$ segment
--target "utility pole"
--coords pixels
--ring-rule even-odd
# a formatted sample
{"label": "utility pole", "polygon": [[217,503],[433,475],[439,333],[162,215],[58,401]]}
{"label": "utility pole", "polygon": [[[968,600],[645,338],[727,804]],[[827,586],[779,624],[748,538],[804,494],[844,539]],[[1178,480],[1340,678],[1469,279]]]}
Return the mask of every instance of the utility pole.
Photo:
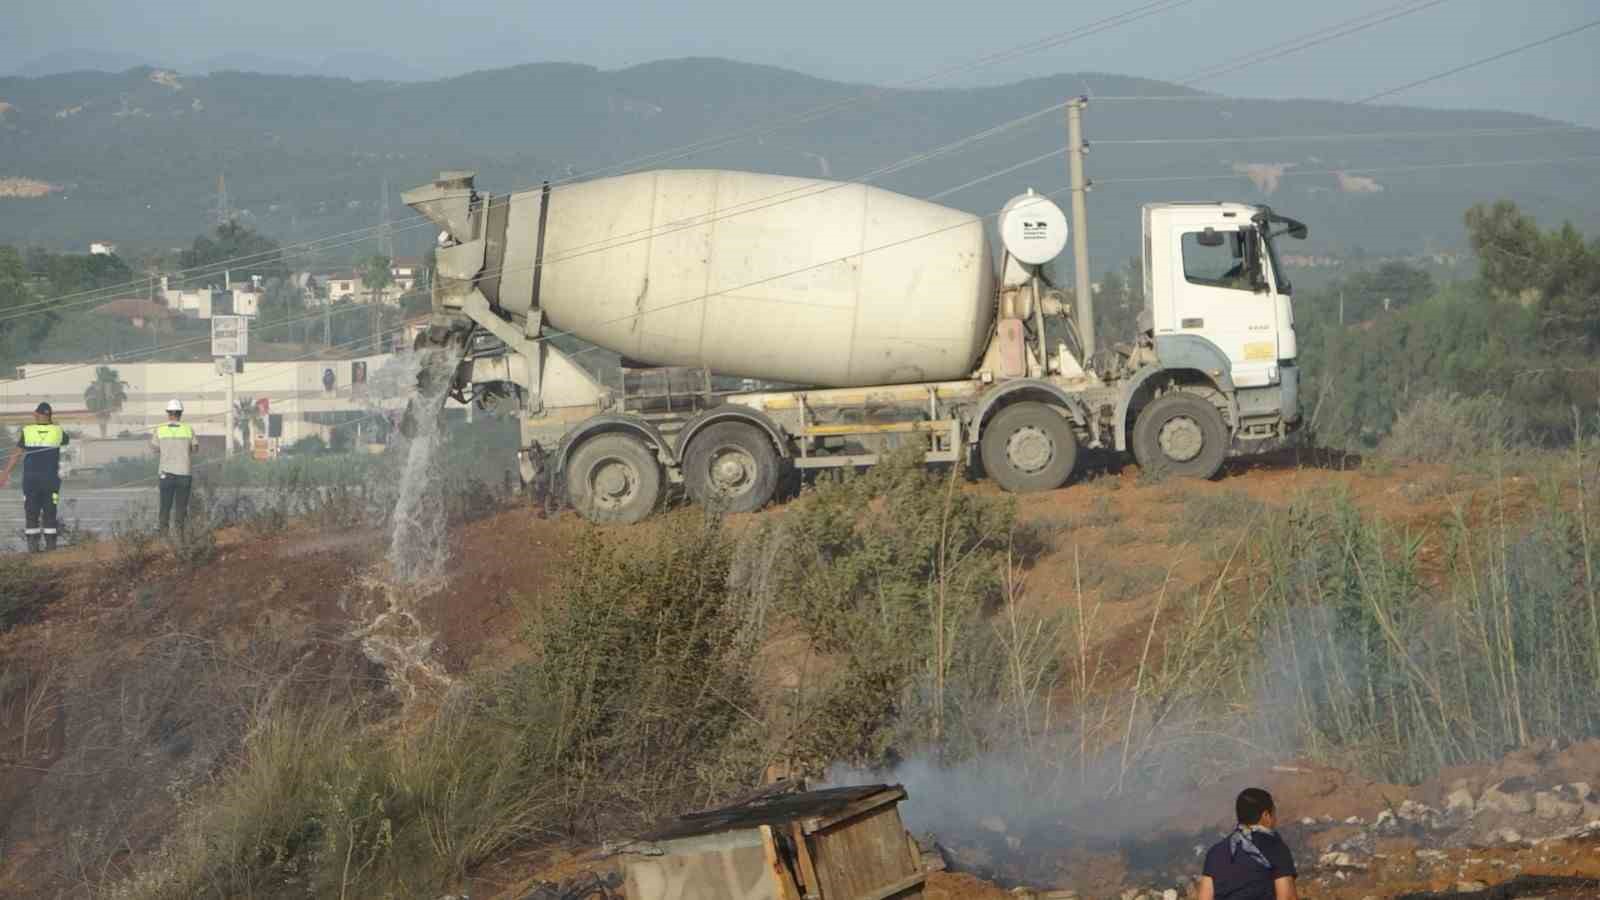
{"label": "utility pole", "polygon": [[226,357],[226,424],[227,434],[225,442],[225,457],[232,458],[234,451],[234,439],[236,431],[235,390],[235,371],[237,367],[235,357]]}
{"label": "utility pole", "polygon": [[380,218],[378,232],[378,243],[379,253],[392,263],[394,253],[392,231],[389,219],[389,189],[386,175],[382,180],[381,186],[380,209]]}
{"label": "utility pole", "polygon": [[1096,343],[1093,301],[1090,280],[1087,237],[1086,193],[1090,187],[1084,176],[1083,158],[1087,147],[1082,138],[1082,113],[1088,104],[1088,97],[1078,97],[1069,102],[1067,110],[1069,177],[1071,195],[1072,232],[1077,306],[1078,329],[1083,345],[1083,363],[1086,369],[1095,351]]}
{"label": "utility pole", "polygon": [[227,224],[233,216],[226,189],[225,174],[218,176],[217,208],[216,213],[216,225],[220,227]]}

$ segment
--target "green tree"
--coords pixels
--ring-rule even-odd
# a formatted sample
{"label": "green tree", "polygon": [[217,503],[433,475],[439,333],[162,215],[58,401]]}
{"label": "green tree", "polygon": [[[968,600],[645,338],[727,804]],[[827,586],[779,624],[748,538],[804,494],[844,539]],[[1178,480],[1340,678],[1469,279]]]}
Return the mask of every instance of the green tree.
{"label": "green tree", "polygon": [[235,399],[234,410],[234,426],[238,440],[237,446],[248,450],[251,431],[253,426],[259,429],[261,422],[259,410],[254,397],[239,397]]}
{"label": "green tree", "polygon": [[1495,295],[1527,305],[1538,310],[1541,332],[1548,350],[1589,354],[1600,348],[1600,239],[1590,242],[1569,222],[1556,231],[1543,232],[1532,218],[1523,214],[1514,203],[1502,201],[1490,206],[1478,205],[1467,211],[1465,219],[1471,244],[1480,261],[1480,278]]}
{"label": "green tree", "polygon": [[361,260],[359,269],[363,282],[369,294],[369,301],[373,303],[381,302],[384,292],[393,284],[391,260],[388,256],[374,255]]}
{"label": "green tree", "polygon": [[86,388],[84,392],[85,407],[97,418],[101,437],[105,438],[110,417],[126,404],[128,383],[122,381],[116,370],[106,366],[98,366],[94,380]]}
{"label": "green tree", "polygon": [[[51,298],[91,291],[106,291],[105,299],[109,300],[115,296],[144,294],[149,289],[133,284],[137,279],[133,270],[119,257],[113,254],[44,254],[42,258],[43,268],[42,272],[48,283]],[[121,293],[109,293],[112,288],[122,289]]]}
{"label": "green tree", "polygon": [[253,275],[259,275],[266,279],[285,278],[289,273],[278,242],[237,221],[230,221],[217,227],[212,235],[197,237],[189,249],[180,253],[177,264],[186,271],[185,282],[194,285],[221,283],[226,271],[239,280]]}

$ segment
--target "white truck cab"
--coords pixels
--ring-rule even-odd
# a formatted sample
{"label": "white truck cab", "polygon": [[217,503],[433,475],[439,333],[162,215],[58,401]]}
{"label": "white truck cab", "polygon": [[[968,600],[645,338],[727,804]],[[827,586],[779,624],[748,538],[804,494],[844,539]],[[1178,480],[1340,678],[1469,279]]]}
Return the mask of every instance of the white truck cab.
{"label": "white truck cab", "polygon": [[1266,421],[1294,423],[1298,420],[1298,372],[1294,365],[1297,354],[1290,284],[1273,245],[1284,234],[1303,239],[1306,226],[1276,214],[1269,207],[1234,203],[1158,203],[1143,206],[1144,269],[1146,312],[1156,355],[1165,369],[1201,371],[1224,392],[1237,396],[1239,436],[1267,437]]}

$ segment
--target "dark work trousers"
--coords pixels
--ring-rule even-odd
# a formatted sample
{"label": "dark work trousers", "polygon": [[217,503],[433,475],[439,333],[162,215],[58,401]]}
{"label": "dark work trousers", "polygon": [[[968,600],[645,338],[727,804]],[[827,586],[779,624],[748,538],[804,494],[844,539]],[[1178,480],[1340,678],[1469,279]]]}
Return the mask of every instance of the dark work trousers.
{"label": "dark work trousers", "polygon": [[30,483],[25,480],[23,486],[25,518],[25,534],[30,550],[38,550],[41,536],[47,549],[55,549],[58,538],[57,506],[59,498],[59,483],[42,482]]}
{"label": "dark work trousers", "polygon": [[167,531],[175,505],[176,509],[176,525],[181,532],[184,528],[187,518],[192,486],[192,476],[162,473],[160,477],[159,498],[159,526],[162,531]]}

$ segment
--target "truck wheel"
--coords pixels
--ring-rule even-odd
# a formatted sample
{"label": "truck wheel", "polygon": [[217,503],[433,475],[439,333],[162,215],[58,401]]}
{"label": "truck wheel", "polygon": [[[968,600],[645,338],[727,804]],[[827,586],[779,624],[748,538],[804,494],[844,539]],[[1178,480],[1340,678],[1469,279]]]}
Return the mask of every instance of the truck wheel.
{"label": "truck wheel", "polygon": [[568,500],[580,513],[593,522],[629,524],[642,520],[653,512],[661,496],[662,472],[654,453],[639,439],[629,434],[606,433],[588,439],[578,446],[568,461],[565,474]]}
{"label": "truck wheel", "polygon": [[683,472],[687,491],[696,502],[721,512],[744,513],[756,511],[768,503],[776,492],[782,472],[780,457],[766,434],[753,426],[739,422],[725,422],[711,425],[694,437],[685,454]]}
{"label": "truck wheel", "polygon": [[995,415],[984,429],[980,439],[980,453],[985,472],[1005,490],[1015,493],[1022,493],[1053,490],[1065,484],[1074,470],[1078,447],[1070,422],[1053,408],[1041,402],[1025,401],[1007,406]]}
{"label": "truck wheel", "polygon": [[1217,474],[1226,458],[1228,440],[1227,431],[1220,412],[1206,399],[1176,391],[1159,398],[1141,410],[1134,429],[1133,446],[1139,464],[1153,472],[1207,480]]}

